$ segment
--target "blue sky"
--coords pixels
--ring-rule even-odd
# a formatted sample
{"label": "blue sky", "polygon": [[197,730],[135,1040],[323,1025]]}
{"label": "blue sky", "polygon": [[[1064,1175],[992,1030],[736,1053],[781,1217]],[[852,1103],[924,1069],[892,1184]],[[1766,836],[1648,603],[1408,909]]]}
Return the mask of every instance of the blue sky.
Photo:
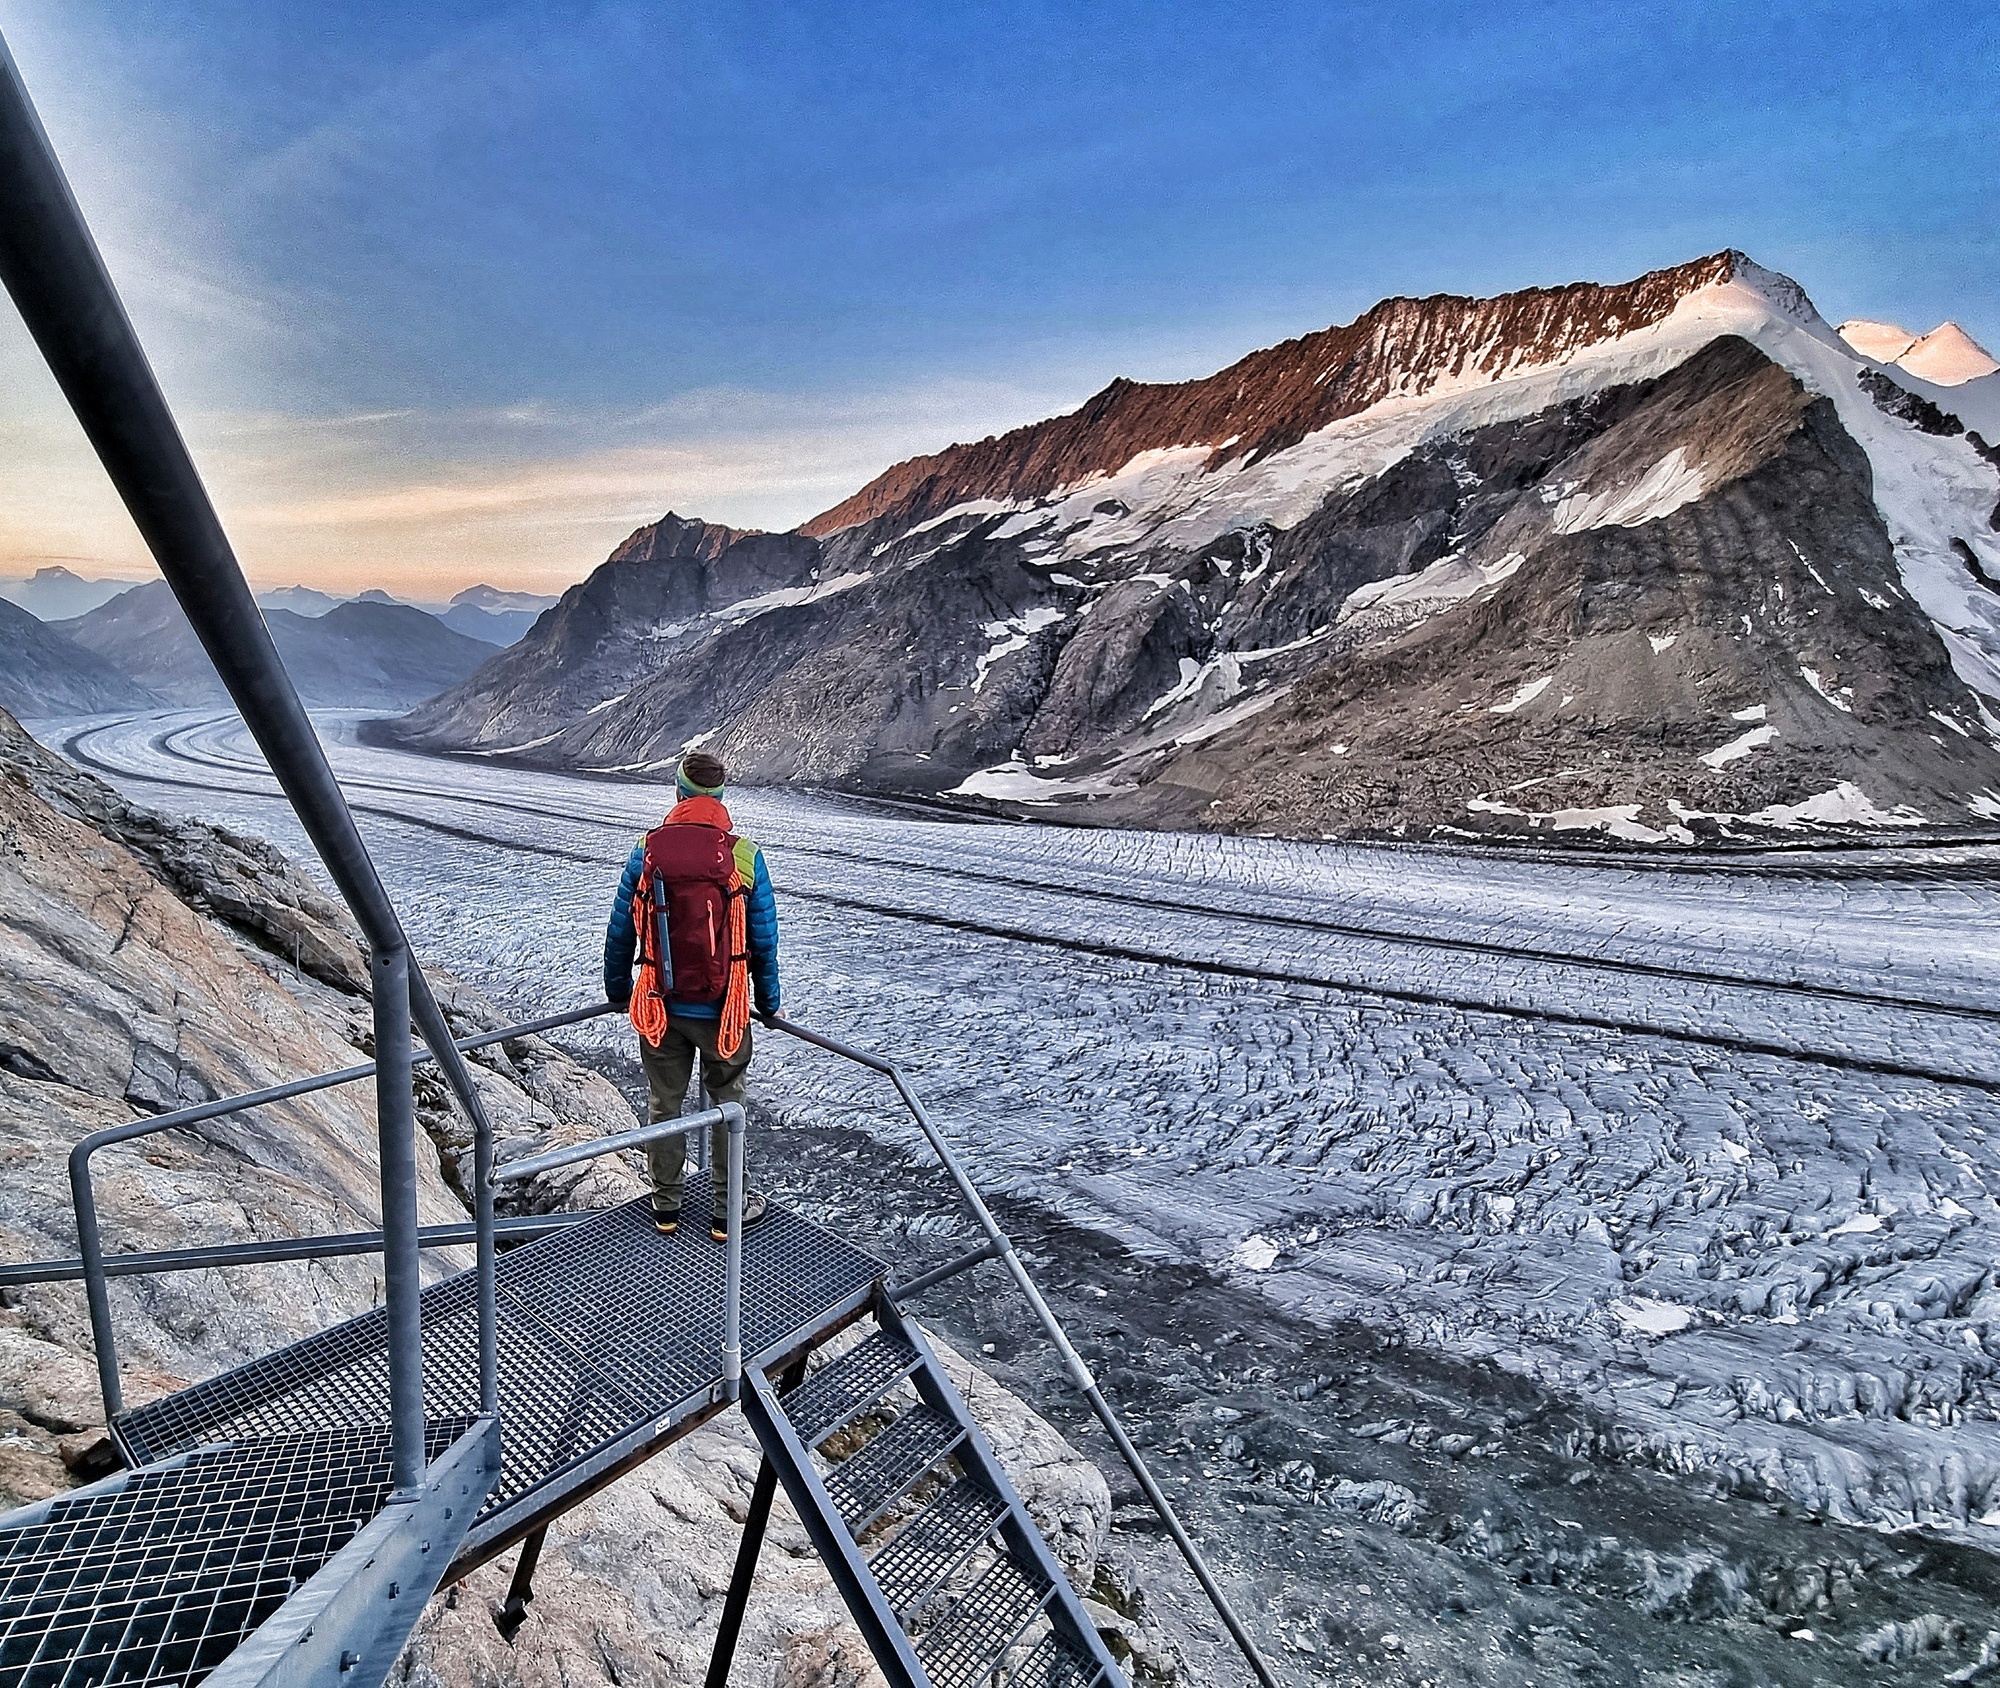
{"label": "blue sky", "polygon": [[[1258,345],[1355,315],[1380,296],[1622,277],[1732,244],[1803,282],[1827,316],[1880,315],[1922,330],[1949,316],[2000,346],[2000,17],[1990,5],[1064,5],[528,5],[0,0],[5,31],[256,576],[425,592],[476,580],[549,585],[580,577],[624,531],[670,506],[732,522],[786,526],[833,502],[894,458],[1067,408],[1117,374],[1166,380],[1205,372]],[[0,343],[0,570],[51,560],[130,573],[143,564],[11,316]]]}

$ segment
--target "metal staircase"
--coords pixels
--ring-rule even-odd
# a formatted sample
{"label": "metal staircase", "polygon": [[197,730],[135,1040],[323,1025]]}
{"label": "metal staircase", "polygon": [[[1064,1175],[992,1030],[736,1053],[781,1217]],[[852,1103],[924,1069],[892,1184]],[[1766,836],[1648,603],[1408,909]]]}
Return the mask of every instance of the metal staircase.
{"label": "metal staircase", "polygon": [[869,1308],[877,1329],[788,1394],[757,1366],[747,1367],[743,1409],[886,1677],[899,1688],[1125,1688],[1121,1675],[1063,1572],[924,1336],[879,1290]]}

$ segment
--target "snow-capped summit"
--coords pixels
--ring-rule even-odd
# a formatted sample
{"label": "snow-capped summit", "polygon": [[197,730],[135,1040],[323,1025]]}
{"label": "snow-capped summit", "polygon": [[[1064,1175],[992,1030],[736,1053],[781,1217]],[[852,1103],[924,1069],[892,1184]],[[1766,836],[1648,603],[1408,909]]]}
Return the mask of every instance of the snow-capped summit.
{"label": "snow-capped summit", "polygon": [[1843,339],[1795,282],[1731,250],[1626,281],[1531,288],[1493,298],[1398,298],[1189,382],[1116,381],[1070,413],[899,464],[792,534],[744,535],[674,516],[639,532],[504,658],[402,724],[409,740],[611,771],[657,771],[697,739],[745,778],[806,780],[1061,811],[1076,818],[1307,832],[1608,834],[1637,842],[1756,836],[1814,826],[1982,828],[2000,820],[2000,453],[2000,377],[1971,375],[1951,389]]}
{"label": "snow-capped summit", "polygon": [[1935,386],[1953,387],[2000,372],[2000,364],[1957,323],[1948,320],[1921,337],[1893,324],[1855,318],[1841,324],[1839,332],[1849,345],[1873,362],[1895,365]]}

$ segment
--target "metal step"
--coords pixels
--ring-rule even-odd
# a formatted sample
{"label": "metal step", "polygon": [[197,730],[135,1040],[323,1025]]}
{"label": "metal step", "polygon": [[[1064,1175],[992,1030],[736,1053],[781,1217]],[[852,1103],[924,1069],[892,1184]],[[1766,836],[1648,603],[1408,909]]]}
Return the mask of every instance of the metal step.
{"label": "metal step", "polygon": [[1003,1555],[949,1607],[936,1624],[917,1641],[917,1652],[933,1688],[979,1688],[994,1678],[1012,1647],[1043,1611],[1055,1591],[1048,1579]]}
{"label": "metal step", "polygon": [[868,1564],[885,1598],[904,1624],[987,1539],[1009,1510],[1005,1502],[975,1479],[967,1475],[948,1487],[922,1512],[907,1522],[887,1545]]}
{"label": "metal step", "polygon": [[803,1386],[786,1399],[786,1414],[808,1448],[814,1448],[877,1402],[919,1365],[919,1358],[913,1346],[879,1330],[807,1380]]}
{"label": "metal step", "polygon": [[1022,1662],[1008,1673],[1008,1688],[1091,1688],[1103,1679],[1097,1664],[1075,1649],[1053,1628]]}
{"label": "metal step", "polygon": [[[904,1319],[887,1293],[878,1288],[869,1305],[881,1334],[864,1341],[794,1394],[782,1397],[762,1367],[747,1366],[743,1404],[778,1481],[783,1484],[891,1688],[1128,1688],[1120,1670],[923,1332]],[[842,1424],[851,1424],[905,1380],[918,1398],[844,1461],[824,1469],[810,1451]],[[859,1545],[862,1532],[933,1473],[940,1486],[870,1558]],[[748,1536],[738,1568],[755,1560]]]}
{"label": "metal step", "polygon": [[824,1481],[843,1522],[856,1537],[965,1441],[966,1427],[926,1402],[904,1413],[855,1454],[834,1467]]}

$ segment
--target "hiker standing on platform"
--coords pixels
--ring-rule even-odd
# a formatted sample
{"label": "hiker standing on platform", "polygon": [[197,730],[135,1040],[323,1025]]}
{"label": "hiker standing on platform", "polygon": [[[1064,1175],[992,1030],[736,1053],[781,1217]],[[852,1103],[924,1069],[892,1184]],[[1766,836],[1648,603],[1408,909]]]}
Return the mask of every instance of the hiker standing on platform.
{"label": "hiker standing on platform", "polygon": [[[710,1104],[743,1103],[752,1049],[749,1019],[753,992],[759,1015],[777,1014],[780,1002],[775,899],[762,855],[753,841],[736,836],[724,803],[725,769],[718,757],[691,751],[678,764],[676,806],[634,848],[624,869],[607,928],[604,957],[606,999],[627,1009],[641,1037],[640,1056],[649,1084],[649,1121],[680,1117],[697,1056]],[[655,1224],[661,1235],[674,1235],[682,1212],[687,1139],[677,1134],[648,1144]],[[718,1123],[711,1133],[712,1237],[726,1241],[727,1130]],[[743,1218],[746,1227],[764,1216],[766,1200],[745,1188]]]}

